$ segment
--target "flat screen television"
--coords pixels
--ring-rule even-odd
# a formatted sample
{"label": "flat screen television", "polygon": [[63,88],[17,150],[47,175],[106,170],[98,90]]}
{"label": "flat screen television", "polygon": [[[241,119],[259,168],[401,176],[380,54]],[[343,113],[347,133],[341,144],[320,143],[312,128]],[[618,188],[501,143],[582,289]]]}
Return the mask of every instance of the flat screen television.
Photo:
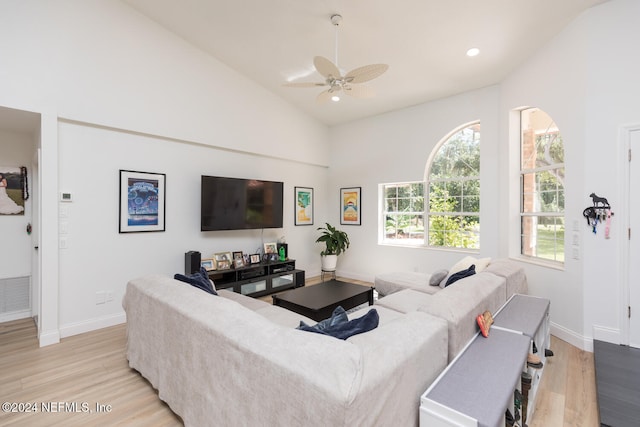
{"label": "flat screen television", "polygon": [[283,182],[208,176],[202,175],[201,180],[201,231],[229,230],[275,228],[283,228]]}

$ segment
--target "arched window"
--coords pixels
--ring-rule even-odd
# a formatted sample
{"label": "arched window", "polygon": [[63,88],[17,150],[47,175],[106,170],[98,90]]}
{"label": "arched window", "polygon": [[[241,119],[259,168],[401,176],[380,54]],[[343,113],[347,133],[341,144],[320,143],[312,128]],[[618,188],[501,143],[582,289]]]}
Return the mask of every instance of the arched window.
{"label": "arched window", "polygon": [[428,246],[458,248],[479,249],[480,219],[480,123],[473,123],[455,131],[437,147],[429,165],[427,178],[428,204]]}
{"label": "arched window", "polygon": [[563,139],[554,121],[546,112],[536,108],[528,108],[520,111],[521,129],[520,181],[521,255],[564,263],[564,245],[565,223],[564,206],[565,202],[564,185],[565,173]]}
{"label": "arched window", "polygon": [[480,123],[472,123],[456,129],[437,145],[427,164],[426,181],[380,184],[382,212],[381,237],[380,242],[408,246],[423,246],[479,249],[479,241],[480,183],[479,179],[480,163]]}

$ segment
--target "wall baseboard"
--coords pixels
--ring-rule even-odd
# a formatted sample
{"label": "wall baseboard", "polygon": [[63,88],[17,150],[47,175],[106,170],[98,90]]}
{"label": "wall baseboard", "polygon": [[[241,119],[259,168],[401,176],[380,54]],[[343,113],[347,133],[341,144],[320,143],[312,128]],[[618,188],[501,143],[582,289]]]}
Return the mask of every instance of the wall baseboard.
{"label": "wall baseboard", "polygon": [[4,313],[0,315],[0,323],[16,320],[28,318],[32,317],[32,313],[30,308],[25,310],[17,311],[8,313]]}
{"label": "wall baseboard", "polygon": [[53,330],[55,331],[51,331],[40,333],[38,339],[39,337],[39,346],[41,347],[50,346],[48,345],[58,344],[60,341],[60,335],[59,330]]}
{"label": "wall baseboard", "polygon": [[621,331],[618,329],[607,327],[593,325],[593,339],[619,345],[622,342],[621,337]]}
{"label": "wall baseboard", "polygon": [[85,321],[63,325],[60,328],[60,336],[63,338],[112,326],[118,325],[126,322],[126,314],[123,312],[117,314],[91,319]]}
{"label": "wall baseboard", "polygon": [[591,338],[585,337],[571,330],[564,327],[553,322],[550,322],[550,333],[558,338],[563,340],[572,345],[585,351],[593,352],[593,341]]}

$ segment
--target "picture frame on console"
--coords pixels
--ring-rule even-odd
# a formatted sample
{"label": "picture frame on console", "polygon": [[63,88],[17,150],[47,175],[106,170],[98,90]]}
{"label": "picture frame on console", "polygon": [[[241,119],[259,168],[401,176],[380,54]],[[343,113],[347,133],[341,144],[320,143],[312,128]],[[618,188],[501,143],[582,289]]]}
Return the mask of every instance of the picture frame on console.
{"label": "picture frame on console", "polygon": [[202,259],[200,263],[201,267],[205,268],[205,270],[210,271],[215,270],[216,268],[216,264],[214,259],[210,258],[208,259]]}
{"label": "picture frame on console", "polygon": [[264,243],[264,251],[265,255],[268,254],[276,254],[278,253],[277,249],[277,245],[275,242],[272,242],[268,243]]}
{"label": "picture frame on console", "polygon": [[144,232],[165,232],[166,186],[166,174],[125,170],[119,170],[119,233]]}
{"label": "picture frame on console", "polygon": [[361,187],[340,188],[340,225],[361,225]]}
{"label": "picture frame on console", "polygon": [[217,270],[226,270],[231,268],[232,264],[232,256],[231,252],[222,252],[214,254],[214,257]]}
{"label": "picture frame on console", "polygon": [[313,225],[314,207],[313,188],[305,187],[294,187],[294,198],[295,202],[294,223],[296,226],[303,225]]}
{"label": "picture frame on console", "polygon": [[252,264],[256,264],[260,263],[260,255],[258,254],[254,254],[250,255],[250,263]]}

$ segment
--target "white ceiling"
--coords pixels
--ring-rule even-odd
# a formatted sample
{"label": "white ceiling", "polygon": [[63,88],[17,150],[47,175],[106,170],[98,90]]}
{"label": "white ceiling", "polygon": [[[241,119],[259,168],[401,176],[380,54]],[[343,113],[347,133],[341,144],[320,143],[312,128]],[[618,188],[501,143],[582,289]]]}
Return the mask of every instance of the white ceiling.
{"label": "white ceiling", "polygon": [[[379,0],[122,0],[142,13],[255,82],[330,126],[499,83],[510,72],[562,30],[569,22],[584,10],[605,0],[403,0],[397,1]],[[335,29],[329,17],[337,12],[344,17],[338,31],[338,65],[345,72],[360,66],[375,63],[389,63],[389,71],[367,84],[378,94],[372,99],[346,98],[337,103],[317,104],[315,98],[324,88],[291,88],[281,86],[288,81],[305,82],[324,81],[313,67],[313,57],[319,55],[335,61]],[[471,47],[478,47],[482,52],[474,59],[464,54]]]}

